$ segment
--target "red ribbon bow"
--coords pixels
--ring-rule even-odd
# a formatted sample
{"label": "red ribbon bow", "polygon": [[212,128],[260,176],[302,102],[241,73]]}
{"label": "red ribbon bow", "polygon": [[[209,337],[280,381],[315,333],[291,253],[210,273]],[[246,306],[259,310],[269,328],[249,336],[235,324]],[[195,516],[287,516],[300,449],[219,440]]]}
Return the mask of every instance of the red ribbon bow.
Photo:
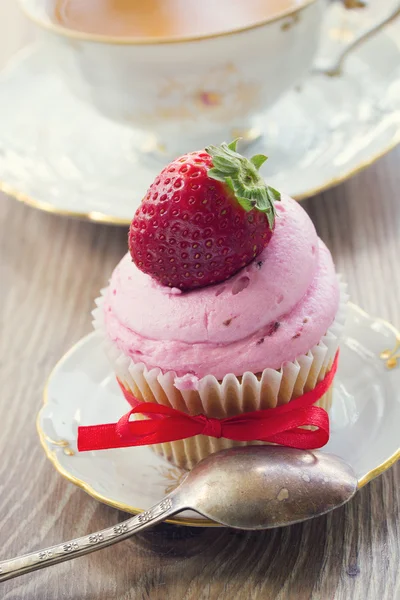
{"label": "red ribbon bow", "polygon": [[[141,402],[120,384],[125,397],[134,408],[126,414],[117,423],[78,427],[78,451],[87,451],[136,446],[168,442],[189,438],[198,435],[204,435],[217,438],[223,437],[234,441],[248,441],[257,440],[302,449],[313,449],[323,447],[329,441],[329,417],[324,408],[313,406],[327,391],[331,385],[337,369],[338,359],[337,353],[331,369],[314,389],[287,403],[274,408],[244,413],[233,417],[219,419],[207,417],[203,414],[192,416],[170,407],[155,403]],[[134,414],[142,414],[150,417],[150,419],[130,422],[130,417]],[[303,429],[304,426],[314,426],[315,430]]]}

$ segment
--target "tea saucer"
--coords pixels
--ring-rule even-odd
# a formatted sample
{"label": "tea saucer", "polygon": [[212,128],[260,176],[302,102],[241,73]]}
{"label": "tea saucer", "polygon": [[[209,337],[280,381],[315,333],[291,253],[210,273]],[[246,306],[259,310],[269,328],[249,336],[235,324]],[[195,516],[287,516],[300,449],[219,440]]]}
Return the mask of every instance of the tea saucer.
{"label": "tea saucer", "polygon": [[[42,445],[48,458],[62,475],[98,500],[128,512],[137,513],[153,505],[178,485],[185,472],[159,457],[148,447],[129,448],[79,453],[76,446],[77,425],[114,422],[127,411],[127,405],[119,389],[114,375],[103,352],[97,333],[92,333],[80,340],[59,362],[51,373],[44,392],[44,404],[38,416],[37,427]],[[371,317],[355,305],[350,305],[348,318],[335,385],[333,407],[331,417],[331,439],[323,450],[340,456],[354,468],[361,487],[393,465],[400,456],[398,426],[400,419],[400,361],[400,334],[389,323]],[[187,511],[169,522],[202,527],[216,525],[193,512]]]}
{"label": "tea saucer", "polygon": [[[24,49],[0,75],[0,190],[37,208],[55,213],[115,224],[128,224],[145,191],[165,162],[147,146],[148,139],[138,132],[106,120],[93,109],[72,96],[59,75],[46,46],[40,44]],[[301,86],[289,93],[271,110],[260,115],[254,125],[261,134],[248,148],[248,152],[268,154],[270,158],[263,167],[263,173],[271,185],[299,199],[309,196],[340,182],[371,163],[394,147],[400,140],[400,66],[399,55],[400,23],[396,22],[382,32],[377,34],[347,58],[341,77],[331,78],[321,75],[310,75]],[[323,37],[330,40],[353,33],[337,26],[329,29]],[[329,43],[325,54],[330,56]]]}

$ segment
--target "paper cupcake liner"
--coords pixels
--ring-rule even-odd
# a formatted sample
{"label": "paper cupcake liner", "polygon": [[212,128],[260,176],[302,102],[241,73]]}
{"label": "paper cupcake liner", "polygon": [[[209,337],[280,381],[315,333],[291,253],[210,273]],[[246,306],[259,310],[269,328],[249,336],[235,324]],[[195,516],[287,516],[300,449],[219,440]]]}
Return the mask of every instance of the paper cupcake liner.
{"label": "paper cupcake liner", "polygon": [[[267,368],[261,373],[246,372],[240,377],[229,373],[220,381],[210,374],[200,379],[197,390],[179,390],[173,385],[177,376],[174,371],[162,372],[160,368],[149,369],[142,363],[135,363],[121,352],[117,347],[106,335],[103,316],[104,289],[96,302],[97,307],[93,312],[93,327],[102,334],[106,353],[114,368],[118,379],[139,401],[154,402],[169,406],[192,415],[201,414],[216,418],[230,417],[246,412],[271,408],[284,404],[313,389],[318,382],[322,380],[331,367],[338,348],[346,317],[347,287],[339,278],[340,292],[339,308],[334,321],[326,333],[316,345],[305,354],[299,356],[293,361],[284,363],[280,370]],[[259,441],[243,442],[200,435],[188,439],[153,445],[152,449],[179,467],[190,469],[198,462],[210,454],[225,448],[264,443]],[[315,404],[327,410],[332,406],[332,388]]]}

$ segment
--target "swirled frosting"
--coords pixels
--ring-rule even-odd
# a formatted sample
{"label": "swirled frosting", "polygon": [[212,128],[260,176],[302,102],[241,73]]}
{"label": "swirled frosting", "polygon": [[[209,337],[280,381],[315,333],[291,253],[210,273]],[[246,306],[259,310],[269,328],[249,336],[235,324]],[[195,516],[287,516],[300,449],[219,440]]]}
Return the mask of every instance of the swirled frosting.
{"label": "swirled frosting", "polygon": [[269,244],[255,260],[226,282],[184,293],[161,286],[137,268],[127,253],[113,272],[103,305],[106,334],[122,353],[150,368],[158,367],[165,371],[174,370],[179,377],[191,375],[198,379],[210,373],[221,380],[228,372],[240,375],[247,371],[257,373],[268,367],[277,368],[309,350],[320,340],[334,320],[339,304],[339,288],[331,255],[326,247],[318,237],[312,222],[300,205],[289,197],[282,194],[282,201],[276,204],[277,212],[275,231]]}

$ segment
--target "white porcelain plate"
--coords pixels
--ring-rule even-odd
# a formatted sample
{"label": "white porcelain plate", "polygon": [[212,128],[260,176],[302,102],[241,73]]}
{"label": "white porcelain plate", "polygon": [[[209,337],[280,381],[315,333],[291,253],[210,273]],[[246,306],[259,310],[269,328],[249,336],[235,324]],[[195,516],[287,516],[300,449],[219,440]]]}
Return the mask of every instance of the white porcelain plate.
{"label": "white porcelain plate", "polygon": [[[59,65],[54,65],[45,45],[36,45],[22,51],[0,76],[0,190],[41,209],[56,213],[116,224],[128,224],[147,188],[167,161],[146,150],[146,140],[142,134],[109,121],[71,95],[58,73]],[[400,18],[383,32],[376,35],[348,57],[341,77],[331,78],[321,75],[310,75],[302,85],[282,98],[273,109],[260,115],[254,126],[262,136],[248,148],[247,152],[267,154],[271,158],[263,167],[263,173],[271,185],[299,199],[338,183],[383,155],[400,141]],[[322,36],[320,59],[331,57],[338,45],[350,40],[354,33],[350,26],[356,22],[361,28],[371,23],[363,11],[329,22],[329,27]]]}
{"label": "white porcelain plate", "polygon": [[[85,337],[64,356],[51,373],[45,391],[44,404],[38,416],[37,424],[41,442],[48,457],[61,474],[99,500],[123,510],[134,513],[144,510],[157,502],[177,485],[184,472],[153,453],[149,447],[117,449],[83,453],[76,452],[77,426],[117,421],[127,411],[128,407],[118,388],[114,375],[103,353],[97,334],[93,333]],[[399,457],[400,389],[400,367],[396,362],[400,355],[400,334],[388,323],[371,317],[354,305],[350,305],[348,321],[342,346],[338,373],[336,377],[333,407],[331,417],[331,438],[324,450],[338,455],[351,464],[357,475],[360,487],[390,467]],[[170,522],[189,525],[209,526],[214,524],[190,510]]]}

